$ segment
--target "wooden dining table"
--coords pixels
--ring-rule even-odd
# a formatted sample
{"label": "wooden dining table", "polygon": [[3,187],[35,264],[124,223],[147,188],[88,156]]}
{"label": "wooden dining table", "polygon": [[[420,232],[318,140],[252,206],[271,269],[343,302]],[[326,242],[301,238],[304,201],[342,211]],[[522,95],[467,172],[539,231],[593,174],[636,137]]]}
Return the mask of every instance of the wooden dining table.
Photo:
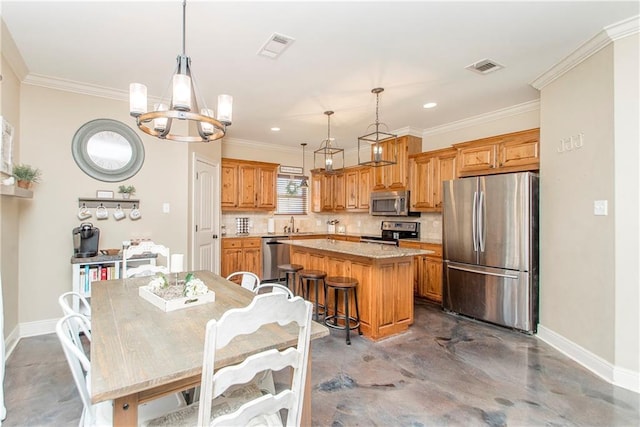
{"label": "wooden dining table", "polygon": [[[115,426],[137,426],[138,405],[167,394],[189,389],[200,385],[206,323],[211,319],[218,319],[229,309],[248,306],[255,294],[209,271],[195,271],[195,276],[203,281],[215,294],[215,301],[174,311],[166,312],[139,296],[138,288],[149,283],[149,277],[123,279],[95,282],[92,286],[91,398],[93,403],[109,400],[114,400],[113,421]],[[251,336],[238,338],[216,354],[216,368],[240,362],[252,353],[274,348],[283,349],[297,344],[297,329],[294,324],[284,328],[274,325],[267,325]],[[302,421],[302,425],[311,425],[311,357],[309,357]],[[328,328],[314,321],[310,332],[312,340],[328,335]]]}

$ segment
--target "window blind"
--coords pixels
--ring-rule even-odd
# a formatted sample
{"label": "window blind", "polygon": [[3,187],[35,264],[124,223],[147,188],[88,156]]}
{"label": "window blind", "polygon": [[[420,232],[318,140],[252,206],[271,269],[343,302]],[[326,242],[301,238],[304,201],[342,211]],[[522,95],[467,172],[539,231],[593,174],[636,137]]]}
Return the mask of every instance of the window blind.
{"label": "window blind", "polygon": [[303,176],[278,174],[277,179],[277,207],[276,214],[286,214],[290,215],[297,214],[307,214],[307,198],[308,188],[300,188],[300,186]]}

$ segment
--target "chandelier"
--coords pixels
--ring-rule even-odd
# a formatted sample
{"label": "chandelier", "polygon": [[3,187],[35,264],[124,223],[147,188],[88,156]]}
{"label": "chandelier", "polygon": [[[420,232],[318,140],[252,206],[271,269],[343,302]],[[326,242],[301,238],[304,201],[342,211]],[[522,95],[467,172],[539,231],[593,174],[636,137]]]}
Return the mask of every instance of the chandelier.
{"label": "chandelier", "polygon": [[[375,131],[358,138],[358,164],[376,167],[397,164],[397,135],[389,133],[386,124],[379,122],[379,94],[385,90],[382,88],[375,88],[370,91],[376,95],[376,114],[375,123],[369,125],[368,130],[375,126]],[[361,146],[369,151],[368,159],[361,160]],[[391,151],[388,153],[383,153],[383,148],[384,144],[386,149]],[[386,132],[379,129],[382,125],[386,130]]]}
{"label": "chandelier", "polygon": [[[218,95],[218,102],[217,117],[214,119],[214,112],[206,106],[202,98],[199,105],[195,86],[195,82],[191,68],[191,59],[185,54],[186,0],[183,0],[182,54],[177,57],[177,66],[170,85],[172,89],[171,98],[166,103],[164,95],[160,103],[154,104],[154,111],[147,111],[147,89],[145,85],[138,83],[130,83],[130,115],[136,118],[137,126],[144,132],[157,138],[183,142],[209,142],[222,138],[226,132],[226,127],[232,124],[232,95]],[[186,120],[196,124],[198,135],[188,135],[188,126],[185,134],[172,133],[172,123],[173,119]]]}
{"label": "chandelier", "polygon": [[325,111],[324,114],[327,115],[328,127],[327,138],[321,142],[320,148],[314,152],[314,167],[318,169],[316,161],[318,158],[322,160],[325,172],[331,173],[336,172],[344,167],[344,149],[334,146],[335,141],[330,134],[330,117],[335,113],[332,111]]}
{"label": "chandelier", "polygon": [[302,179],[300,183],[300,188],[309,188],[309,185],[308,180],[305,174],[305,148],[307,144],[308,143],[301,143],[302,149],[303,147],[302,167]]}

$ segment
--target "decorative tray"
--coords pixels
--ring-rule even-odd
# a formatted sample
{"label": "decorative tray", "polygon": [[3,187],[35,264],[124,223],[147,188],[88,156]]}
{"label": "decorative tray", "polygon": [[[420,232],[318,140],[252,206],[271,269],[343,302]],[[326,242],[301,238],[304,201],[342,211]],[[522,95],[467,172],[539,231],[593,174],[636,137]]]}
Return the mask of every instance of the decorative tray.
{"label": "decorative tray", "polygon": [[206,287],[200,280],[188,275],[186,280],[180,280],[172,285],[162,274],[152,279],[149,284],[139,287],[139,296],[166,312],[174,311],[180,309],[196,306],[215,301],[215,293]]}

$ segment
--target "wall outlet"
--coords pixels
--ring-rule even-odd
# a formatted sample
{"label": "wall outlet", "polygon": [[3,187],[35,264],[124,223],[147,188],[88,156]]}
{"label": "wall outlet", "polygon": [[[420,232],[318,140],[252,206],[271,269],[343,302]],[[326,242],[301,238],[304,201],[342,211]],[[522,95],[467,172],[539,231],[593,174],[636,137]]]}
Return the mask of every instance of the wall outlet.
{"label": "wall outlet", "polygon": [[594,215],[599,216],[604,216],[608,215],[608,201],[606,200],[595,200],[594,203]]}
{"label": "wall outlet", "polygon": [[321,220],[316,220],[316,226],[321,226],[322,224]]}
{"label": "wall outlet", "polygon": [[170,203],[165,202],[162,206],[162,212],[166,214],[170,213]]}

